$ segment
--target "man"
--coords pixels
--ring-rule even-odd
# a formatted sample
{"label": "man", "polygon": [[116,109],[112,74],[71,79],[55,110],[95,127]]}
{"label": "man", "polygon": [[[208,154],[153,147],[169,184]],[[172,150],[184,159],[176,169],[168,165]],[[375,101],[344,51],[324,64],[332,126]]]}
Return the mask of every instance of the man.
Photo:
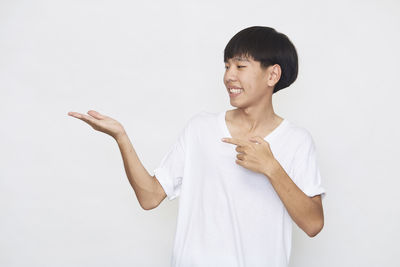
{"label": "man", "polygon": [[92,117],[77,113],[70,113],[114,137],[119,145],[127,175],[141,206],[145,209],[154,209],[167,197],[171,200],[180,196],[178,220],[171,265],[180,267],[193,266],[221,267],[248,266],[287,266],[290,259],[292,220],[312,238],[322,230],[324,221],[321,197],[325,194],[316,160],[316,148],[311,134],[305,129],[275,114],[272,105],[272,94],[287,87],[296,80],[298,69],[297,54],[294,46],[286,36],[268,27],[253,26],[238,32],[229,42],[224,51],[225,72],[224,83],[230,98],[230,104],[237,108],[215,114],[203,111],[191,117],[151,177],[140,162],[122,126],[113,119],[90,110]]}

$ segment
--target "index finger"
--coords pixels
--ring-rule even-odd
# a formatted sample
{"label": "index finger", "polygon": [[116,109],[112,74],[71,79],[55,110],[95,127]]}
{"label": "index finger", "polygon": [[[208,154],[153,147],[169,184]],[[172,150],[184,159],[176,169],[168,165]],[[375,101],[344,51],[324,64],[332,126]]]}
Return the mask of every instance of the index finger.
{"label": "index finger", "polygon": [[92,117],[85,114],[83,114],[76,112],[68,112],[68,116],[69,115],[76,118],[80,119],[80,120],[84,121],[89,124],[91,123],[93,124],[95,123],[95,119]]}
{"label": "index finger", "polygon": [[242,146],[246,145],[247,143],[243,140],[236,138],[222,138],[221,141],[228,143],[229,143]]}

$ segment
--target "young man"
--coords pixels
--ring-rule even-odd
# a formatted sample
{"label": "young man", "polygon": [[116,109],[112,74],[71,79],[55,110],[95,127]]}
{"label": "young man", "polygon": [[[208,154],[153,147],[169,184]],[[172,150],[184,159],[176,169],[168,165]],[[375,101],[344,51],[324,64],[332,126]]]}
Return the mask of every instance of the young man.
{"label": "young man", "polygon": [[[224,51],[225,72],[224,83],[230,98],[230,104],[237,108],[215,114],[201,111],[190,119],[177,141],[163,159],[159,167],[154,170],[156,177],[170,200],[180,195],[179,211],[172,264],[174,266],[287,266],[290,257],[292,220],[312,238],[322,229],[324,220],[321,196],[325,191],[321,185],[321,179],[316,160],[316,151],[312,137],[308,131],[275,114],[272,105],[272,94],[288,86],[296,80],[298,71],[298,63],[296,49],[286,36],[268,27],[249,27],[236,34],[229,42]],[[226,136],[225,142],[220,140]]]}
{"label": "young man", "polygon": [[275,114],[272,105],[272,94],[287,87],[296,80],[298,69],[297,53],[294,46],[287,37],[271,28],[255,26],[239,31],[229,42],[224,51],[225,72],[224,81],[231,104],[235,109],[214,114],[203,111],[191,117],[181,131],[177,139],[154,171],[155,175],[151,177],[140,162],[122,126],[111,118],[90,110],[89,116],[71,112],[70,114],[91,124],[95,129],[106,132],[115,138],[120,148],[128,178],[142,207],[147,210],[157,207],[166,197],[170,200],[180,197],[177,226],[171,265],[180,267],[195,266],[241,267],[256,266],[280,267],[287,266],[290,259],[292,226],[293,221],[312,238],[321,231],[324,221],[321,197],[325,194],[316,160],[316,148],[311,134],[305,129]]}

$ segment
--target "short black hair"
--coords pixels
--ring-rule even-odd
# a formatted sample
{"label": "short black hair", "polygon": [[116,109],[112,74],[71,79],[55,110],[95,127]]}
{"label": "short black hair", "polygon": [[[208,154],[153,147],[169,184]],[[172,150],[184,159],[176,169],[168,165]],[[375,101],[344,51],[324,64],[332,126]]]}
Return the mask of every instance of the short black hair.
{"label": "short black hair", "polygon": [[295,47],[286,35],[277,31],[273,28],[264,26],[252,26],[242,30],[233,36],[224,49],[224,63],[228,62],[228,59],[238,56],[242,56],[249,57],[261,63],[261,67],[264,68],[276,64],[280,65],[281,69],[281,75],[280,79],[274,88],[273,93],[290,86],[296,79],[298,74],[298,55]]}

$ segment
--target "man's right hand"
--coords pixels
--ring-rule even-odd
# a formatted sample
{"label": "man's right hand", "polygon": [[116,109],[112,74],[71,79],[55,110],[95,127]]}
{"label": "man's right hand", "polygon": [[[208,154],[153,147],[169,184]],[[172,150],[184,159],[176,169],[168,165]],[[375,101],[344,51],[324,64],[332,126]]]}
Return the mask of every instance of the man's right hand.
{"label": "man's right hand", "polygon": [[94,129],[105,133],[111,136],[115,139],[119,138],[124,135],[126,134],[124,129],[121,123],[120,123],[114,119],[105,115],[103,115],[98,112],[93,110],[89,110],[87,113],[90,115],[83,114],[76,112],[68,112],[68,115],[79,119],[87,123]]}

